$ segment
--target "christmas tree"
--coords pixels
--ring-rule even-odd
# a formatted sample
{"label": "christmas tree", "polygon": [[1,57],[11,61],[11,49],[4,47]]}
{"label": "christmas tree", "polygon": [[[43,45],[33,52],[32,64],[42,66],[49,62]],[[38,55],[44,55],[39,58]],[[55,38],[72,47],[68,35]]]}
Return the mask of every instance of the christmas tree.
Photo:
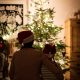
{"label": "christmas tree", "polygon": [[65,45],[63,41],[64,40],[62,40],[59,38],[58,37],[59,33],[63,30],[63,28],[54,24],[54,13],[55,15],[54,7],[52,8],[45,8],[44,6],[46,3],[48,7],[49,5],[49,1],[48,0],[44,1],[41,0],[37,1],[32,0],[31,8],[32,6],[33,8],[32,4],[34,4],[34,5],[35,10],[33,10],[34,12],[30,11],[29,10],[27,15],[28,21],[27,25],[26,23],[26,28],[32,31],[33,31],[35,40],[34,45],[35,48],[43,49],[45,44],[48,42],[49,43],[53,43],[54,42],[56,46],[57,51],[55,56],[55,60],[60,63],[63,69],[65,68],[65,63],[67,63],[66,59],[65,58]]}

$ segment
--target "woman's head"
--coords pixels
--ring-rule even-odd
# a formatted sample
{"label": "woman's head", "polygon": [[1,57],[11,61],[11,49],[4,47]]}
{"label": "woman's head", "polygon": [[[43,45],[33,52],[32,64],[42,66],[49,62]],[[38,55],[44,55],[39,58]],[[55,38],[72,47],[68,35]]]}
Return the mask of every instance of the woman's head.
{"label": "woman's head", "polygon": [[30,30],[28,31],[23,31],[18,33],[18,38],[17,38],[20,44],[27,45],[31,45],[32,46],[34,40],[34,36],[32,32]]}

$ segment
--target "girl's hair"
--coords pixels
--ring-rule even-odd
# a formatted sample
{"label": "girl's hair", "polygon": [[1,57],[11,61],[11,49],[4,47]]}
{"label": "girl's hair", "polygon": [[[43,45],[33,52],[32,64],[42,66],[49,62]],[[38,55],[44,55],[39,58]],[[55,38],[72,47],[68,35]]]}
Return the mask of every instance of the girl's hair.
{"label": "girl's hair", "polygon": [[56,46],[54,45],[52,45],[51,53],[54,54],[56,53]]}

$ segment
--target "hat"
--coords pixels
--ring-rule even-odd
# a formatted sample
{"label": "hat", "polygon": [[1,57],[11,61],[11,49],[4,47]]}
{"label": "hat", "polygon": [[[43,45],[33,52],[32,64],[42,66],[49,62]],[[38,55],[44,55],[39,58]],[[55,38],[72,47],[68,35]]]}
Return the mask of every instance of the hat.
{"label": "hat", "polygon": [[23,44],[31,42],[34,40],[34,36],[32,32],[30,30],[28,31],[23,31],[18,33],[18,39],[20,44],[22,44],[23,42]]}
{"label": "hat", "polygon": [[51,53],[51,48],[52,48],[50,44],[45,44],[45,46],[43,50],[44,53],[49,54],[50,51]]}
{"label": "hat", "polygon": [[43,52],[46,54],[50,54],[48,53],[51,52],[51,54],[55,54],[56,53],[56,49],[55,44],[51,45],[53,44],[45,44],[45,48],[44,46]]}

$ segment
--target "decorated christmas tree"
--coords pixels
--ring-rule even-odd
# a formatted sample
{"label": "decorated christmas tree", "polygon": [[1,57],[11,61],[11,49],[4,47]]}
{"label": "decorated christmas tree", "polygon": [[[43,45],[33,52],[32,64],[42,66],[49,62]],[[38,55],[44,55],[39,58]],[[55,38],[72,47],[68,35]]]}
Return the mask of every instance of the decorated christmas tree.
{"label": "decorated christmas tree", "polygon": [[62,40],[58,37],[59,33],[62,33],[60,32],[64,29],[60,26],[58,26],[54,24],[54,13],[55,15],[54,7],[52,8],[45,8],[44,5],[47,4],[45,5],[49,6],[49,2],[48,0],[44,1],[42,0],[36,1],[32,0],[32,3],[30,4],[31,6],[29,7],[33,7],[34,4],[34,10],[29,11],[31,10],[29,10],[27,15],[28,21],[27,19],[28,23],[26,24],[26,28],[32,31],[33,31],[35,40],[34,45],[35,48],[43,49],[45,44],[48,43],[52,43],[54,42],[56,46],[57,51],[55,56],[55,60],[60,63],[63,69],[65,68],[65,63],[67,63],[66,59],[65,58],[65,45],[63,41],[64,40]]}

